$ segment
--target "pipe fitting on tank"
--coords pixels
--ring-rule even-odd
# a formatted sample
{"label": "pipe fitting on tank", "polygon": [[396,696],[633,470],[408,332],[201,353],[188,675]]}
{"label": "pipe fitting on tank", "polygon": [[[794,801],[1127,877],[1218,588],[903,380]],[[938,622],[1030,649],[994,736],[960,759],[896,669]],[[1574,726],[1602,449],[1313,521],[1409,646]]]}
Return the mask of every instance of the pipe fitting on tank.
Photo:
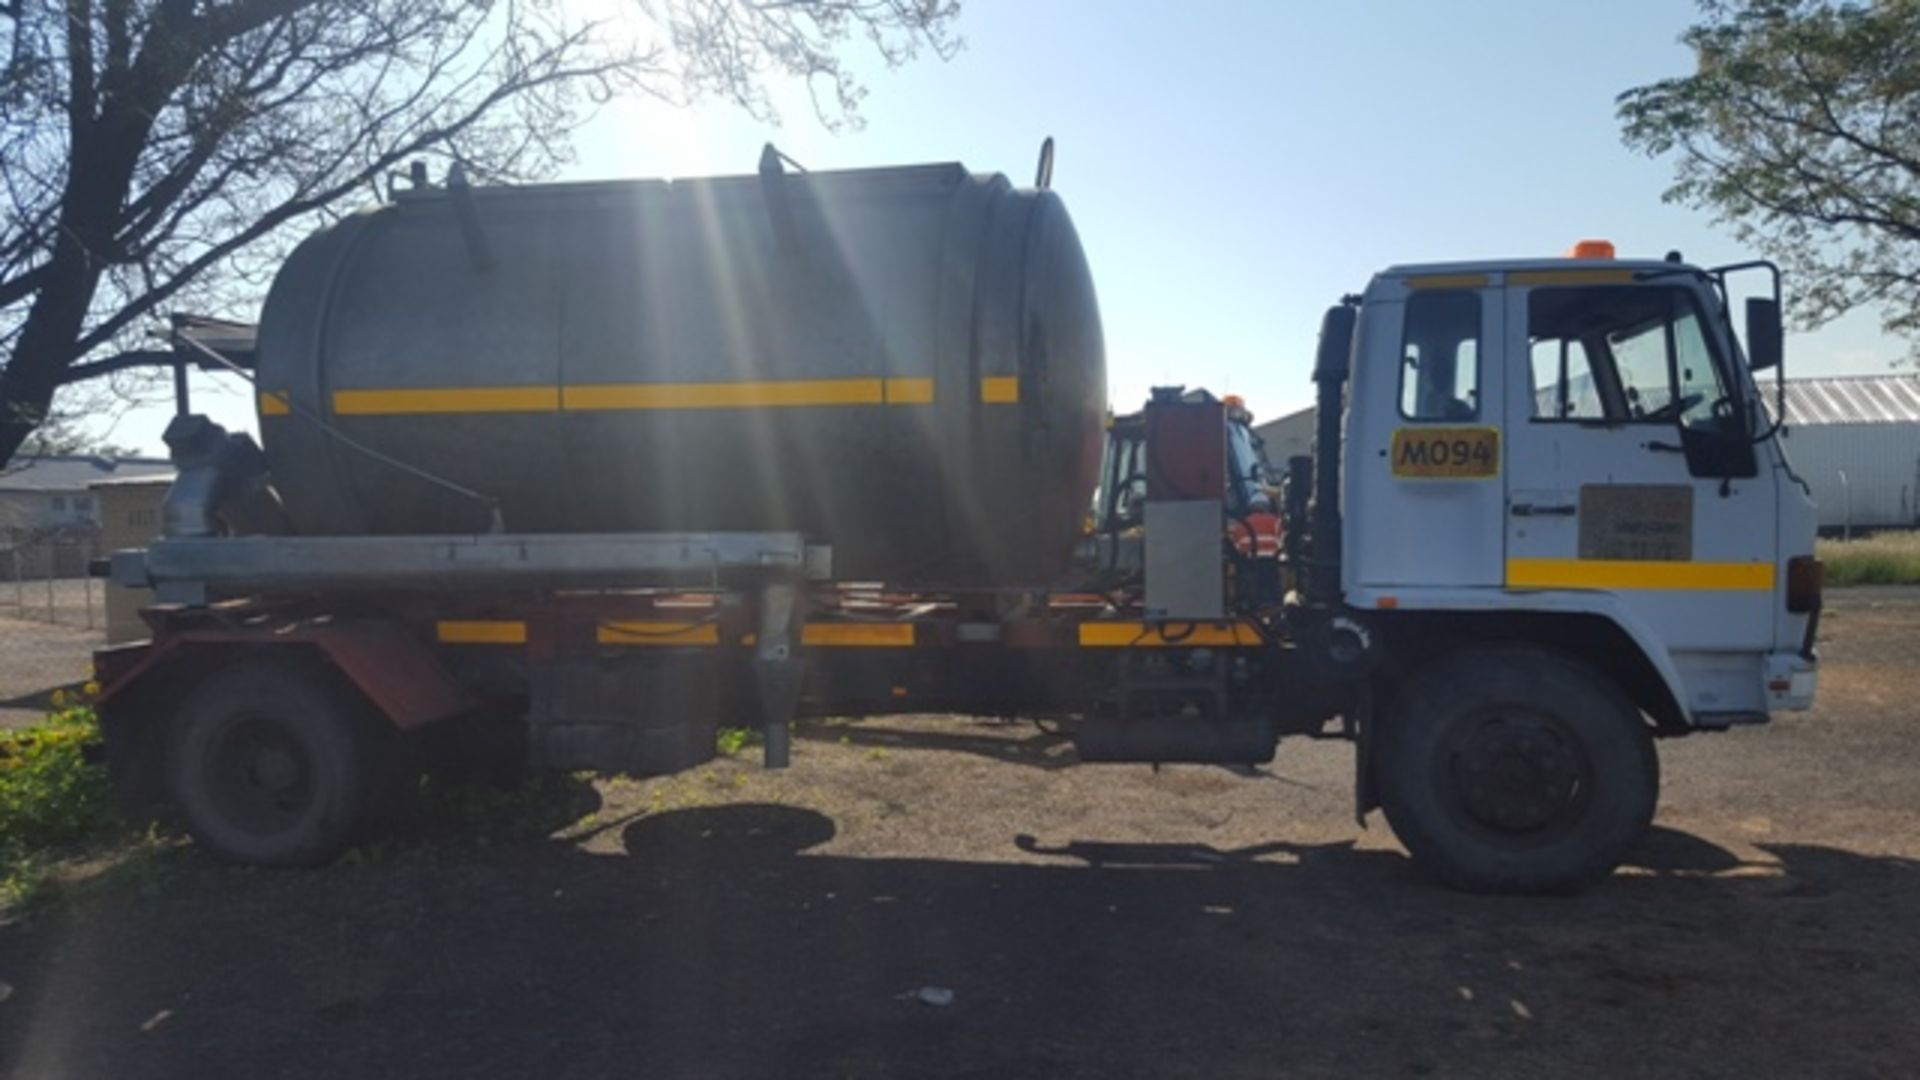
{"label": "pipe fitting on tank", "polygon": [[250,435],[229,432],[202,414],[177,415],[162,435],[178,473],[163,502],[163,535],[170,538],[200,538],[224,535],[277,535],[291,532],[291,524],[271,483],[265,457]]}

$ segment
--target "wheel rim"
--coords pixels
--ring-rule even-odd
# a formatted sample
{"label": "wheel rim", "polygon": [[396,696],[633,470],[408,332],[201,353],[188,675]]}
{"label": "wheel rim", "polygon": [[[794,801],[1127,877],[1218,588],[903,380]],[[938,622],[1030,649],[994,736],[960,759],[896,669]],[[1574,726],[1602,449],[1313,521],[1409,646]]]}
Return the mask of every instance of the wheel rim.
{"label": "wheel rim", "polygon": [[1448,741],[1448,752],[1441,757],[1442,789],[1451,793],[1452,808],[1456,815],[1481,834],[1505,846],[1529,847],[1554,841],[1578,825],[1590,805],[1594,782],[1594,767],[1582,741],[1559,718],[1535,710],[1503,709],[1478,712],[1462,719]]}
{"label": "wheel rim", "polygon": [[207,788],[213,804],[231,826],[256,836],[282,833],[300,822],[314,802],[313,762],[305,747],[288,726],[268,715],[252,713],[232,716],[209,741],[205,759]]}

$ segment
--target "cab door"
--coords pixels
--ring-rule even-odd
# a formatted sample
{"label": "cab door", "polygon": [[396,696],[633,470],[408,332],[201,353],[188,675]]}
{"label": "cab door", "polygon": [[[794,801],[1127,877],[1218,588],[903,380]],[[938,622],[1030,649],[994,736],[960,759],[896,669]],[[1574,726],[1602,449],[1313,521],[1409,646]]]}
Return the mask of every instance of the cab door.
{"label": "cab door", "polygon": [[1676,273],[1642,280],[1627,270],[1513,272],[1508,275],[1505,341],[1512,363],[1506,405],[1508,450],[1505,584],[1512,590],[1574,590],[1612,593],[1676,658],[1696,711],[1735,711],[1748,708],[1760,681],[1744,668],[1771,645],[1776,556],[1773,470],[1757,468],[1748,397],[1750,383],[1734,370],[1715,295],[1694,278]]}
{"label": "cab door", "polygon": [[1501,431],[1507,373],[1499,357],[1505,322],[1502,291],[1494,277],[1482,273],[1376,278],[1365,299],[1357,343],[1346,437],[1345,577],[1348,589],[1499,587],[1502,583],[1504,545]]}

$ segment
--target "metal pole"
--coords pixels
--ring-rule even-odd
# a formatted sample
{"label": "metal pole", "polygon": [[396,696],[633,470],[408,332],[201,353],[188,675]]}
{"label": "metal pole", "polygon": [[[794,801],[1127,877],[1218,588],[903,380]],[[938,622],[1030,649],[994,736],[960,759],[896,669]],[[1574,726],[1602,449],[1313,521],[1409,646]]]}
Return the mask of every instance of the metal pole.
{"label": "metal pole", "polygon": [[95,554],[94,541],[89,539],[84,548],[84,556],[82,570],[83,604],[85,615],[85,628],[90,631],[95,628],[92,588],[91,564]]}
{"label": "metal pole", "polygon": [[1843,468],[1842,470],[1838,470],[1838,478],[1843,491],[1843,540],[1851,540],[1851,497],[1850,486],[1846,472]]}
{"label": "metal pole", "polygon": [[25,618],[23,569],[21,561],[19,543],[17,539],[11,549],[12,559],[13,581],[15,585],[15,602],[20,617]]}
{"label": "metal pole", "polygon": [[45,554],[44,560],[47,609],[47,620],[50,624],[57,623],[55,611],[54,572],[55,550],[50,542],[43,547]]}

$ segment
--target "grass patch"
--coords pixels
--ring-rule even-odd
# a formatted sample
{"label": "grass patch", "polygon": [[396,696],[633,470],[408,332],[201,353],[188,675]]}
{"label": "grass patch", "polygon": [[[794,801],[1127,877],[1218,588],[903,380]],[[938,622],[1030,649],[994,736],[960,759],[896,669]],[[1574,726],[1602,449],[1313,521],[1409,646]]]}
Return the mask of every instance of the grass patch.
{"label": "grass patch", "polygon": [[28,728],[0,733],[0,911],[24,904],[44,882],[49,872],[61,861],[84,853],[89,847],[126,831],[126,824],[115,808],[105,767],[87,760],[87,748],[99,741],[98,721],[85,695],[73,698],[57,692],[54,712],[43,721]]}
{"label": "grass patch", "polygon": [[764,740],[760,731],[748,728],[729,728],[720,728],[716,735],[716,751],[719,756],[730,758],[736,756],[748,748],[761,745]]}
{"label": "grass patch", "polygon": [[1825,582],[1832,586],[1880,584],[1920,585],[1920,532],[1886,532],[1848,541],[1822,540],[1817,543],[1817,554],[1825,565]]}

